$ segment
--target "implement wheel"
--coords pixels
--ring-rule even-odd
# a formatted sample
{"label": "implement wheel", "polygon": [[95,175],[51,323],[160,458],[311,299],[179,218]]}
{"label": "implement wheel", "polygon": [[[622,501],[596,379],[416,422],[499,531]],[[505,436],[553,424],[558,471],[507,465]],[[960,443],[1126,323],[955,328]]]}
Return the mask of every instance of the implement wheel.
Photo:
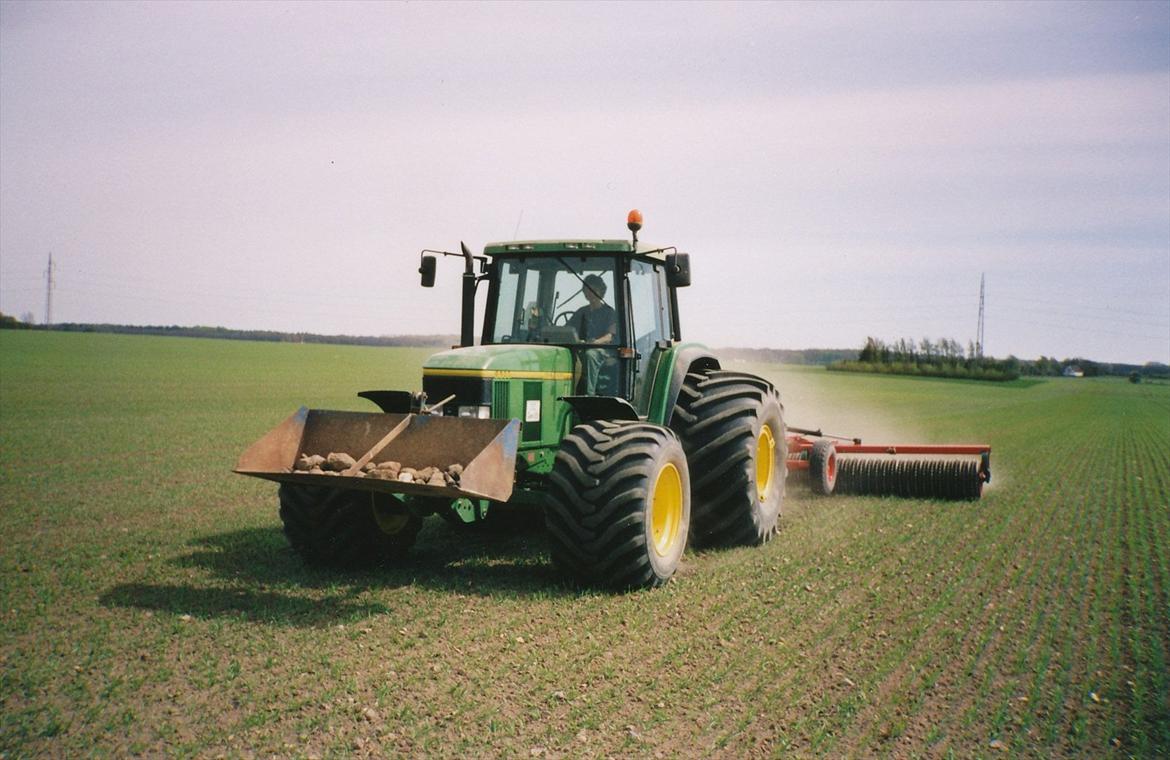
{"label": "implement wheel", "polygon": [[814,443],[809,455],[809,467],[808,472],[811,491],[820,495],[829,496],[834,493],[837,479],[837,457],[835,445],[830,440],[819,440]]}
{"label": "implement wheel", "polygon": [[373,565],[400,557],[413,544],[421,526],[421,519],[405,507],[400,501],[389,495],[284,483],[279,488],[280,514],[290,546],[309,564],[338,567],[357,567]]}
{"label": "implement wheel", "polygon": [[690,485],[686,457],[679,441],[671,430],[649,423],[593,421],[578,425],[563,439],[549,478],[550,485],[546,519],[553,562],[580,583],[614,589],[651,588],[664,584],[676,572],[686,545],[690,522]]}
{"label": "implement wheel", "polygon": [[686,376],[670,423],[681,438],[692,471],[693,541],[696,545],[714,547],[764,544],[775,533],[784,494],[787,456],[783,411],[777,391],[766,380],[743,373],[716,371]]}

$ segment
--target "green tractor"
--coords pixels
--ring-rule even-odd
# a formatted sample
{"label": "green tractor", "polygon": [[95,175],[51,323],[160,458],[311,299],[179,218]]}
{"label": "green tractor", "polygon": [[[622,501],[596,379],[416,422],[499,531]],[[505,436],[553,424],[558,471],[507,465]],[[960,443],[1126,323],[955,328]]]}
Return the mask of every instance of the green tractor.
{"label": "green tractor", "polygon": [[[380,406],[381,414],[301,409],[243,453],[234,471],[280,482],[280,513],[290,545],[308,562],[331,565],[381,561],[402,554],[414,541],[424,517],[436,514],[458,523],[490,522],[508,513],[544,520],[555,565],[581,584],[617,589],[659,587],[675,573],[686,545],[713,547],[763,544],[776,532],[787,474],[785,425],[779,395],[769,382],[753,375],[725,370],[705,347],[682,341],[676,289],[690,285],[689,255],[637,242],[642,215],[632,210],[628,222],[633,240],[564,240],[487,244],[482,255],[424,250],[419,271],[426,288],[434,284],[437,255],[463,257],[461,346],[429,357],[422,370],[422,391],[366,391],[358,394]],[[474,334],[475,294],[487,283],[486,313],[478,346]]]}

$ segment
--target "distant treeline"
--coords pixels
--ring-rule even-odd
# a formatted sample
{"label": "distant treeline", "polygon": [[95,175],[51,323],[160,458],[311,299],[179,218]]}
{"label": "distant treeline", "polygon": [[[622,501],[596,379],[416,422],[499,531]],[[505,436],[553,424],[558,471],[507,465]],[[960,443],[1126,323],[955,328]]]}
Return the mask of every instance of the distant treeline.
{"label": "distant treeline", "polygon": [[21,321],[12,316],[0,313],[0,329],[35,329],[36,325]]}
{"label": "distant treeline", "polygon": [[[1006,359],[976,357],[975,346],[969,342],[965,351],[957,341],[943,338],[938,341],[903,339],[890,343],[869,336],[860,352],[855,349],[824,349],[719,348],[717,353],[723,359],[804,365],[827,366],[830,370],[961,378],[999,381],[1016,379],[1020,376],[1059,376],[1072,368],[1086,376],[1111,375],[1170,380],[1170,366],[1155,361],[1142,365],[1105,363],[1079,358],[1059,360],[1044,356],[1032,361],[1010,356]],[[209,338],[242,340],[397,347],[449,347],[458,344],[458,336],[451,334],[428,335],[376,336],[328,335],[255,330],[236,330],[220,327],[146,326],[76,323],[61,323],[46,327],[0,313],[0,329],[25,329]]]}
{"label": "distant treeline", "polygon": [[191,327],[175,326],[141,326],[108,324],[60,323],[47,327],[25,323],[10,316],[0,314],[0,329],[47,329],[55,331],[128,334],[280,342],[334,344],[393,347],[449,347],[458,343],[458,336],[452,335],[359,336],[345,335],[327,335],[257,330],[237,330],[220,327],[196,326]]}
{"label": "distant treeline", "polygon": [[856,359],[834,361],[827,366],[831,370],[999,381],[1015,380],[1021,376],[1058,376],[1068,374],[1085,377],[1108,375],[1155,378],[1170,378],[1170,366],[1155,362],[1142,365],[1097,362],[1081,358],[1059,360],[1044,356],[1034,360],[1024,360],[1010,355],[1005,360],[979,356],[975,345],[969,342],[965,351],[959,342],[944,337],[937,341],[904,339],[889,343],[869,336]]}
{"label": "distant treeline", "polygon": [[[49,328],[20,321],[10,316],[0,314],[0,329],[47,329],[74,332],[92,332],[157,335],[285,342],[328,343],[381,346],[449,347],[459,343],[458,335],[420,335],[375,337],[244,330],[235,330],[219,327],[141,326],[71,323],[54,324]],[[717,351],[722,358],[769,363],[782,363],[812,365],[826,365],[834,361],[851,358],[856,355],[855,349],[805,349],[801,350],[736,348],[722,348]]]}
{"label": "distant treeline", "polygon": [[855,360],[836,361],[829,365],[829,370],[997,381],[1017,380],[1020,374],[1018,364],[1010,366],[1004,361],[978,356],[973,343],[969,343],[967,351],[955,340],[943,337],[936,341],[924,337],[921,342],[910,339],[903,339],[890,343],[868,336],[865,343]]}
{"label": "distant treeline", "polygon": [[931,362],[933,363],[838,361],[827,366],[830,371],[841,371],[950,378],[992,381],[1011,381],[1019,378],[1019,373],[1009,371],[997,365],[1002,364],[994,360],[984,360],[975,366],[966,361],[952,362]]}
{"label": "distant treeline", "polygon": [[1010,355],[1006,362],[1017,362],[1021,375],[1040,376],[1056,376],[1067,374],[1066,370],[1080,371],[1085,377],[1104,376],[1132,376],[1136,374],[1147,378],[1170,379],[1170,365],[1157,362],[1148,362],[1142,365],[1133,364],[1097,362],[1082,358],[1069,358],[1061,359],[1043,356],[1035,360],[1022,360]]}

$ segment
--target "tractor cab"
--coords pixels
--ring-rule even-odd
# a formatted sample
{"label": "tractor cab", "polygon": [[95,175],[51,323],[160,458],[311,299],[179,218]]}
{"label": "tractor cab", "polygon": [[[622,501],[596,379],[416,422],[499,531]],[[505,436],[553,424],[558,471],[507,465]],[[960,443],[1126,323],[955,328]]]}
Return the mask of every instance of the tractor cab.
{"label": "tractor cab", "polygon": [[678,315],[667,282],[665,256],[659,251],[639,255],[626,241],[568,241],[499,244],[487,246],[489,289],[482,343],[486,345],[525,344],[563,346],[574,354],[576,394],[613,396],[635,400],[655,348],[665,348],[677,335]]}
{"label": "tractor cab", "polygon": [[488,287],[486,310],[480,341],[481,346],[522,351],[545,347],[565,348],[572,357],[572,383],[567,395],[613,397],[625,400],[644,415],[655,352],[666,349],[681,338],[675,288],[690,284],[688,254],[638,243],[636,234],[641,225],[641,215],[632,211],[629,224],[634,240],[611,240],[516,241],[487,244],[483,256],[472,256],[464,246],[463,255],[424,250],[421,270],[424,286],[434,279],[434,254],[461,255],[465,258],[462,346],[472,346],[475,286],[484,281]]}

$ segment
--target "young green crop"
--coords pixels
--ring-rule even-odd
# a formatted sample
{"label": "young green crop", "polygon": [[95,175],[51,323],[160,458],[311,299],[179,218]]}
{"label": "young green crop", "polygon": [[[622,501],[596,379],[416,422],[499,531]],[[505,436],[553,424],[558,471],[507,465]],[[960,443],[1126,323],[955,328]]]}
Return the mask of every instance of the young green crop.
{"label": "young green crop", "polygon": [[501,534],[466,532],[430,519],[406,564],[354,574],[306,569],[286,547],[276,512],[275,485],[230,474],[238,452],[298,407],[373,410],[358,389],[419,387],[424,350],[1,331],[0,350],[0,754],[73,755],[539,756],[974,755],[1158,756],[1170,752],[1170,388],[1108,379],[1064,379],[1000,384],[843,374],[771,365],[742,365],[779,385],[790,424],[896,442],[987,442],[993,446],[993,484],[977,504],[869,498],[815,498],[793,477],[779,535],[764,548],[688,554],[676,579],[659,591],[619,596],[566,587],[549,564],[540,527]]}

